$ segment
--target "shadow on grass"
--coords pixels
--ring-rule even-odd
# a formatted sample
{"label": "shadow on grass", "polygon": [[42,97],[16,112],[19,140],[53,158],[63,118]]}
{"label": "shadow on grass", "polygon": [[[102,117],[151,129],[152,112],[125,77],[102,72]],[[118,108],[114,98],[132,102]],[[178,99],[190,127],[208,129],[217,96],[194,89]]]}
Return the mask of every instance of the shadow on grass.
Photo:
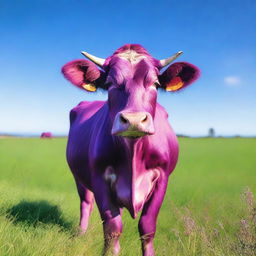
{"label": "shadow on grass", "polygon": [[19,223],[23,223],[32,226],[36,227],[40,224],[48,224],[57,225],[64,230],[68,230],[72,229],[72,223],[65,220],[62,215],[61,211],[58,206],[52,205],[46,201],[32,201],[32,202],[24,200],[7,210],[7,215],[15,224]]}

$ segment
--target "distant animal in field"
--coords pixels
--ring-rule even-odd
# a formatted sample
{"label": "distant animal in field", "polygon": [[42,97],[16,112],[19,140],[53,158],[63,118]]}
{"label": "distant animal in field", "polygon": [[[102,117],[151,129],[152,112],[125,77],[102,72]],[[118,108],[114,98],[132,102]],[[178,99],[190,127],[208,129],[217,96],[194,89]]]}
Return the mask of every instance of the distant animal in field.
{"label": "distant animal in field", "polygon": [[[177,62],[169,66],[182,52],[180,52],[169,58],[161,60],[154,59],[142,46],[135,44],[127,44],[115,51],[113,55],[105,59],[98,58],[86,52],[82,52],[90,61],[81,59],[72,61],[63,66],[62,73],[73,85],[90,92],[94,92],[98,89],[108,90],[108,97],[107,101],[82,102],[72,109],[70,113],[70,128],[67,147],[67,161],[75,179],[81,202],[80,228],[82,232],[86,231],[94,200],[96,201],[103,222],[104,238],[105,243],[103,256],[110,252],[117,256],[120,250],[119,239],[122,232],[122,208],[127,208],[133,219],[142,211],[138,226],[142,244],[142,251],[144,256],[154,256],[153,240],[156,230],[157,217],[166,191],[169,176],[174,169],[178,158],[178,144],[176,136],[168,122],[168,115],[164,108],[157,102],[157,91],[162,89],[168,92],[178,91],[189,85],[199,77],[199,68],[187,62]],[[166,71],[160,71],[167,66]]]}
{"label": "distant animal in field", "polygon": [[42,135],[39,137],[44,139],[47,138],[52,138],[53,136],[51,132],[44,132],[40,134]]}

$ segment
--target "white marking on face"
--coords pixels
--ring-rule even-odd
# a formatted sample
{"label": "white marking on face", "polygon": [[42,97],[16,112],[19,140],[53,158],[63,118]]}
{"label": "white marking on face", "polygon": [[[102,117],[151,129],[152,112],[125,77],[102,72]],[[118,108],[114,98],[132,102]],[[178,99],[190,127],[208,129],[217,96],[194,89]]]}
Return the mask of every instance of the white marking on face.
{"label": "white marking on face", "polygon": [[143,59],[144,59],[147,57],[143,55],[136,52],[137,51],[132,50],[128,50],[124,52],[118,54],[118,57],[125,59],[131,62],[132,64],[137,63]]}

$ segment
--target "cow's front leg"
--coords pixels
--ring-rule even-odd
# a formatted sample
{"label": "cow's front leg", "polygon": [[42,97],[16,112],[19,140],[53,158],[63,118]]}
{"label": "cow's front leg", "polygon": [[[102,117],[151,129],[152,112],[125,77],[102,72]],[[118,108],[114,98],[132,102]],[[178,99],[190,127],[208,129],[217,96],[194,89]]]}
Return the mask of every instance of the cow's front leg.
{"label": "cow's front leg", "polygon": [[86,231],[88,227],[89,218],[93,208],[94,196],[92,192],[88,189],[83,186],[77,179],[76,182],[78,192],[80,199],[80,234],[84,234]]}
{"label": "cow's front leg", "polygon": [[105,243],[104,244],[104,250],[103,255],[108,255],[112,253],[114,255],[118,255],[120,251],[120,247],[119,238],[122,232],[122,224],[121,215],[117,215],[116,217],[104,220],[103,219],[104,238]]}
{"label": "cow's front leg", "polygon": [[122,228],[121,209],[115,204],[111,195],[110,186],[103,177],[95,177],[93,183],[94,192],[95,198],[98,208],[100,212],[103,223],[104,239],[104,244],[103,255],[118,255],[120,251],[120,247],[119,238],[122,232]]}
{"label": "cow's front leg", "polygon": [[168,179],[168,177],[162,177],[166,175],[160,175],[155,188],[150,199],[146,203],[143,208],[143,209],[140,220],[139,221],[139,230],[141,238],[142,247],[142,251],[144,256],[154,256],[154,250],[153,241],[156,229],[156,226],[157,218],[166,190]]}

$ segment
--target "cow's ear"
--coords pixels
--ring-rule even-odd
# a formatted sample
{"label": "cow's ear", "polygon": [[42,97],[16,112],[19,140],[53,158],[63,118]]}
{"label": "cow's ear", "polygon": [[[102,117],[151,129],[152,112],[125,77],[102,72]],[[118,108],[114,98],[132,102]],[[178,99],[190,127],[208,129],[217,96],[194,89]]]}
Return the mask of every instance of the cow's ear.
{"label": "cow's ear", "polygon": [[176,62],[168,67],[159,77],[159,81],[162,88],[163,88],[167,91],[177,91],[189,85],[197,79],[199,78],[200,74],[200,70],[195,66],[189,63],[185,62]]}
{"label": "cow's ear", "polygon": [[101,87],[101,84],[104,84],[103,79],[105,75],[103,71],[99,70],[95,64],[89,61],[85,60],[76,60],[69,62],[62,67],[62,72],[65,78],[71,82],[74,85],[78,87],[87,91],[94,92],[96,91],[98,87]]}

